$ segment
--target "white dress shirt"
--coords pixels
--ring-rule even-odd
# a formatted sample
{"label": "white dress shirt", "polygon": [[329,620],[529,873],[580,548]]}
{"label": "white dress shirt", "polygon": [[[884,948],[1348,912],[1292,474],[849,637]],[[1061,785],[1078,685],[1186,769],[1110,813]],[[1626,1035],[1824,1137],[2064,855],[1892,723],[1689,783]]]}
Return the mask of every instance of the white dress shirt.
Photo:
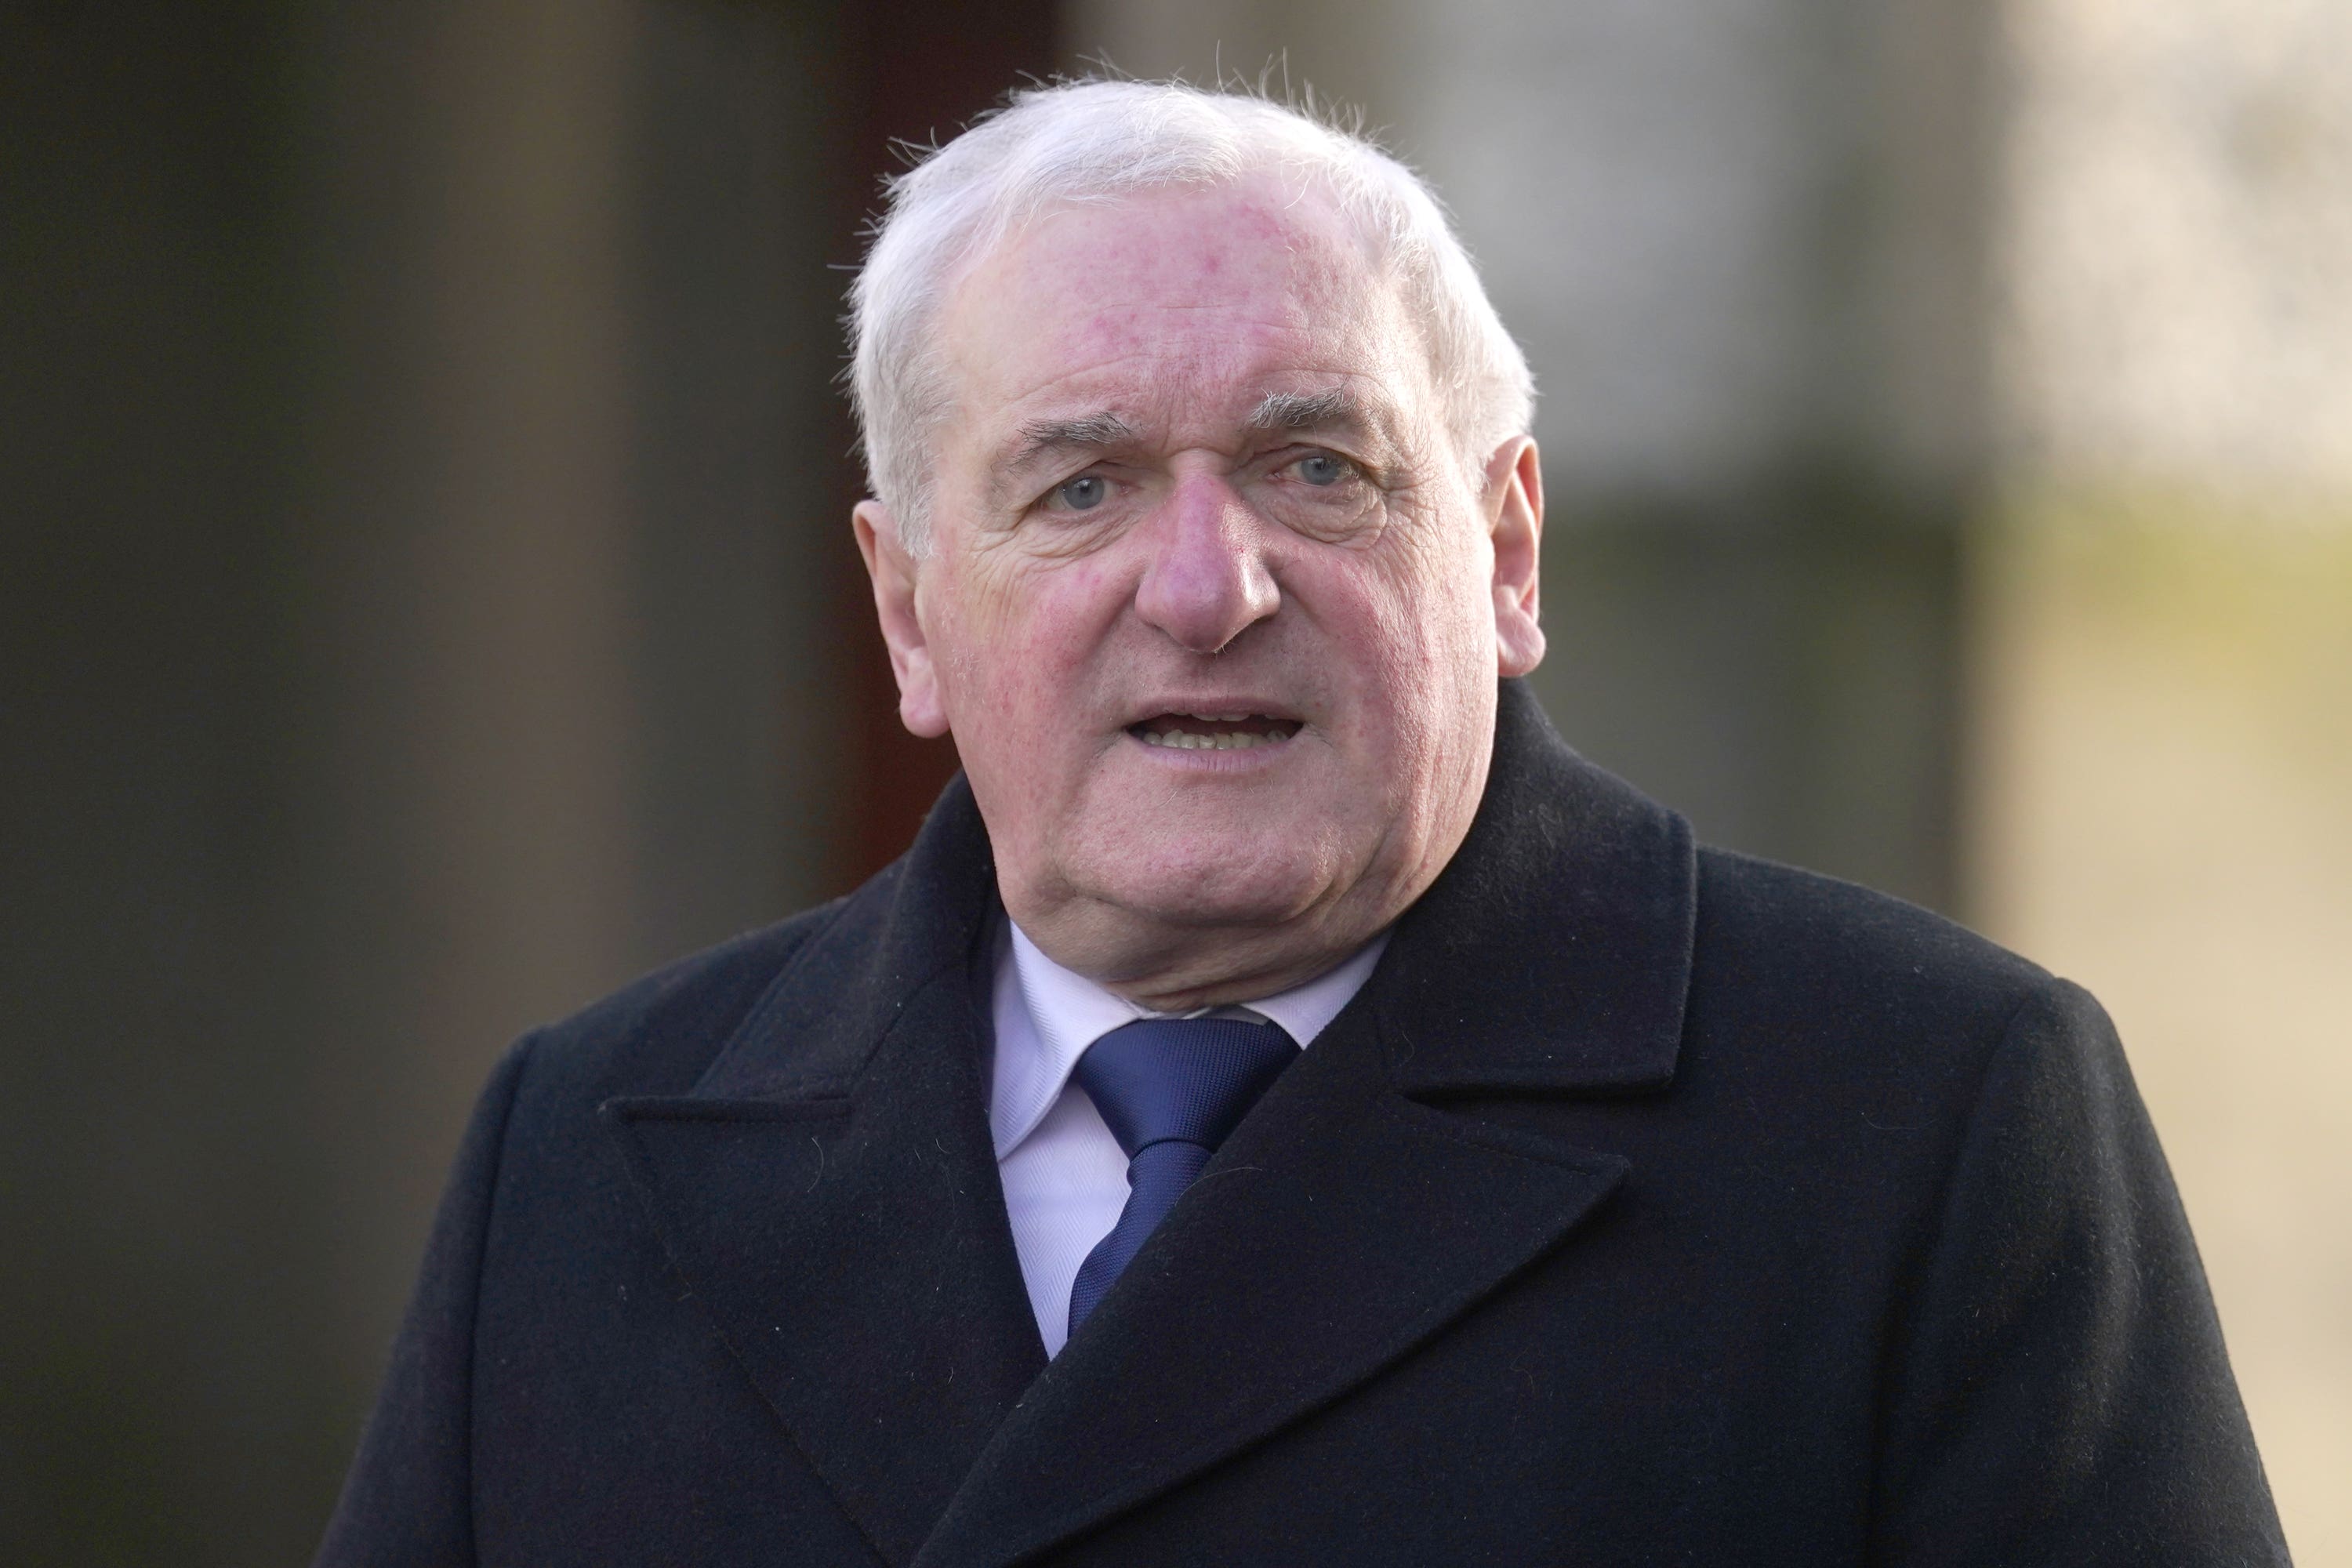
{"label": "white dress shirt", "polygon": [[[1126,1156],[1083,1089],[1069,1080],[1077,1058],[1102,1035],[1137,1020],[1160,1016],[1054,963],[1009,921],[997,950],[992,998],[994,1037],[990,1121],[1016,1250],[1048,1355],[1056,1355],[1066,1339],[1069,1297],[1079,1266],[1116,1223],[1129,1195]],[[1214,1009],[1210,1016],[1241,1016],[1281,1026],[1302,1049],[1342,1010],[1369,977],[1387,942],[1385,931],[1339,965],[1305,984],[1244,1006]]]}

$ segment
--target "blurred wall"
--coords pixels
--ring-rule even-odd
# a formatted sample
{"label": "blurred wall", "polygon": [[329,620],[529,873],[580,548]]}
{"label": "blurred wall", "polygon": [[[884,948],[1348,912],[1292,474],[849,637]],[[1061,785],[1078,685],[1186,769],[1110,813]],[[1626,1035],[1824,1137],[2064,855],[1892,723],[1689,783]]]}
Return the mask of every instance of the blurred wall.
{"label": "blurred wall", "polygon": [[805,476],[829,474],[831,336],[824,217],[827,58],[759,9],[511,2],[322,16],[289,37],[303,94],[294,197],[307,288],[293,615],[302,680],[300,819],[289,888],[300,968],[321,988],[315,1109],[362,1143],[337,1162],[339,1239],[355,1346],[383,1343],[440,1175],[417,1152],[441,1152],[499,1044],[661,962],[811,900],[826,881],[840,799],[825,747],[845,724],[819,561],[839,532]]}
{"label": "blurred wall", "polygon": [[2009,0],[2003,24],[2010,125],[1998,181],[1996,337],[2000,490],[1982,551],[1972,902],[1993,934],[2094,988],[2117,1019],[2196,1227],[2295,1557],[2307,1568],[2352,1563],[2352,9],[2332,0],[2185,0],[2141,8],[2071,0]]}
{"label": "blurred wall", "polygon": [[901,847],[953,753],[899,742],[845,519],[857,483],[838,397],[840,293],[891,139],[955,125],[1050,49],[1045,6],[516,0],[327,7],[247,0],[213,5],[41,4],[0,11],[0,1099],[23,1112],[0,1166],[0,1559],[12,1563],[280,1563],[307,1557],[350,1458],[466,1108],[504,1042],[662,962],[839,891]]}
{"label": "blurred wall", "polygon": [[300,1088],[314,1058],[302,1034],[310,983],[283,942],[287,829],[301,803],[290,715],[305,700],[293,672],[301,635],[287,595],[297,479],[282,461],[299,419],[290,354],[248,324],[297,319],[280,53],[258,10],[198,17],[159,5],[142,16],[9,9],[0,26],[0,1090],[11,1129],[0,1153],[0,1538],[16,1562],[163,1561],[182,1543],[163,1519],[207,1519],[217,1527],[185,1560],[214,1563],[231,1518],[252,1519],[255,1539],[293,1546],[301,1503],[328,1480],[336,1399],[317,1383],[336,1331],[322,1310],[330,1212],[277,1173],[289,1141],[308,1136]]}

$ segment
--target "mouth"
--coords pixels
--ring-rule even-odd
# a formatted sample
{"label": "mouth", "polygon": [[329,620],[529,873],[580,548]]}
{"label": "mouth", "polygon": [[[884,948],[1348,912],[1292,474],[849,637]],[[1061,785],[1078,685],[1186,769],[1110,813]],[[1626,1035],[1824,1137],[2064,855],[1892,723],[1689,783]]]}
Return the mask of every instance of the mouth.
{"label": "mouth", "polygon": [[1246,712],[1198,713],[1168,711],[1153,715],[1127,727],[1128,732],[1146,745],[1166,749],[1202,751],[1240,751],[1278,746],[1289,741],[1302,727],[1298,721],[1274,715]]}

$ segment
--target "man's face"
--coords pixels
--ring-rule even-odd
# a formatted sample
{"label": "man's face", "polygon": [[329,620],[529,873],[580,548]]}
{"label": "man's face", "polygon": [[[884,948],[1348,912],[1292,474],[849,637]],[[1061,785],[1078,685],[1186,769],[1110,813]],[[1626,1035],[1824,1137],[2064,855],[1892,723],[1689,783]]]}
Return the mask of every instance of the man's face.
{"label": "man's face", "polygon": [[1165,191],[1050,215],[985,259],[959,284],[942,316],[954,409],[934,440],[930,553],[907,558],[886,513],[869,502],[858,517],[911,728],[951,731],[988,826],[1007,910],[1048,954],[1150,1005],[1174,1008],[1263,994],[1312,976],[1395,918],[1442,869],[1468,829],[1489,763],[1497,673],[1520,674],[1541,656],[1533,595],[1538,499],[1531,444],[1508,442],[1482,472],[1466,469],[1444,423],[1422,334],[1324,197],[1265,181],[1210,191]]}

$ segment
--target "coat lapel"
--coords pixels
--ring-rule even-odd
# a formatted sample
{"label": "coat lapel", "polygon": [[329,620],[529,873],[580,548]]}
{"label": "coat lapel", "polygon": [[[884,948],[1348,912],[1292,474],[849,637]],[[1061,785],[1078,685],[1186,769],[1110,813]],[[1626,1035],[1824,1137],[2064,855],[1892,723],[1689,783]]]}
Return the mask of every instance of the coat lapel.
{"label": "coat lapel", "polygon": [[886,1562],[908,1562],[990,1437],[1045,1362],[1011,1241],[984,1114],[985,984],[975,984],[992,907],[992,868],[976,809],[960,783],[951,788],[908,861],[859,893],[790,965],[688,1096],[614,1100],[602,1110],[674,1263],[768,1405]]}
{"label": "coat lapel", "polygon": [[1603,1203],[1627,1169],[1622,1159],[1445,1110],[1449,1099],[1474,1094],[1639,1093],[1667,1086],[1678,1050],[1694,927],[1696,861],[1686,825],[1568,752],[1517,683],[1506,683],[1491,783],[1470,837],[1443,878],[1403,920],[1367,988],[1253,1110],[1087,1324],[995,1432],[915,1561],[919,1568],[971,1568],[1016,1563],[1114,1517],[1336,1399],[1432,1336],[1554,1246]]}

